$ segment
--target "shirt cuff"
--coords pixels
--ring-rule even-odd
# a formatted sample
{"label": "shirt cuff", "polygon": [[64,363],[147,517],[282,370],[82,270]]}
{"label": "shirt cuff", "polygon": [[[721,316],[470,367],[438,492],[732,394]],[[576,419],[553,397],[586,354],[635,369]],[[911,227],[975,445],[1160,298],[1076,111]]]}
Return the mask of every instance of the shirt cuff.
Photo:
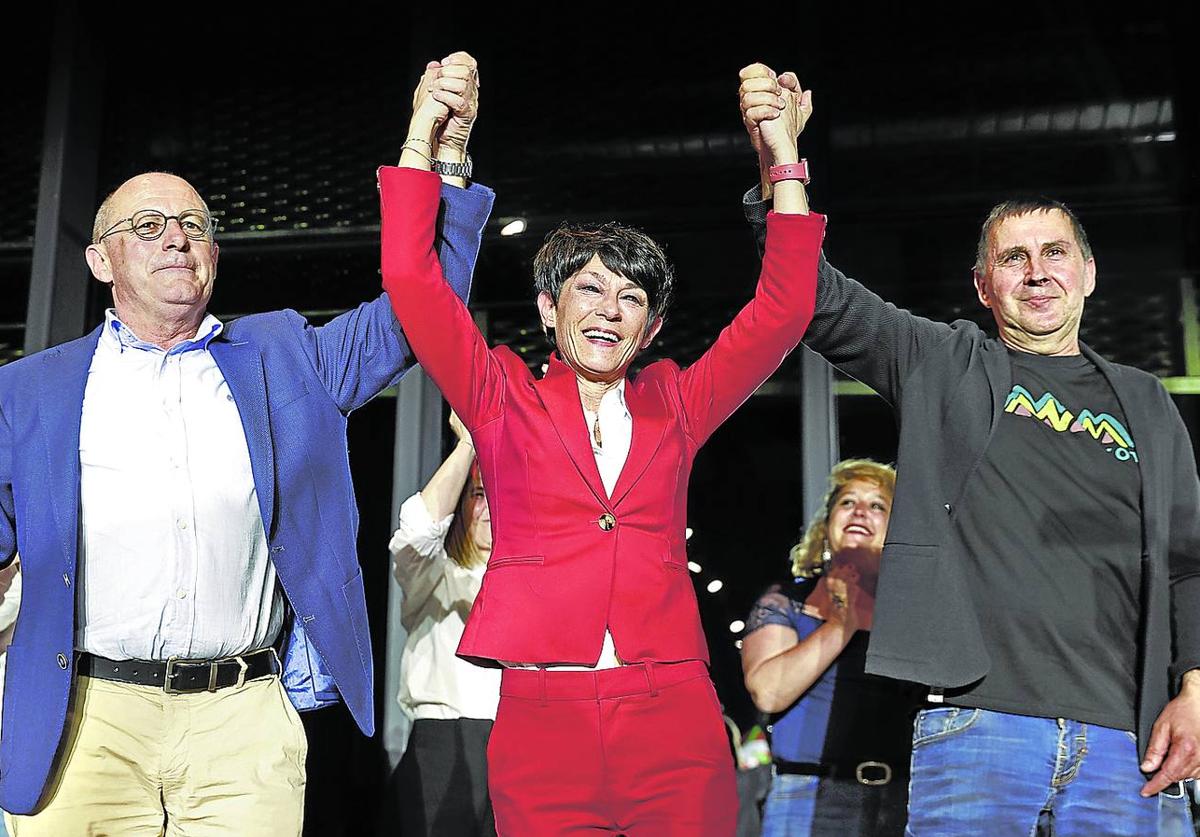
{"label": "shirt cuff", "polygon": [[398,554],[407,547],[427,558],[434,556],[442,549],[445,537],[453,520],[453,515],[448,515],[438,522],[433,519],[422,497],[419,492],[410,497],[402,504],[399,515],[399,525],[392,538],[389,547],[393,554]]}

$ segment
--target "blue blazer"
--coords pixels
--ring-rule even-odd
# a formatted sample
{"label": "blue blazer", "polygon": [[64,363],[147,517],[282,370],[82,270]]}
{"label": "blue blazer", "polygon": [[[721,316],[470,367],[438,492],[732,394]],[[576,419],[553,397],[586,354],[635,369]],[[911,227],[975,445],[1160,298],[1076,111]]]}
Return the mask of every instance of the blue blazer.
{"label": "blue blazer", "polygon": [[[415,362],[385,294],[316,328],[294,311],[269,312],[234,320],[209,346],[237,404],[249,449],[254,480],[271,557],[293,615],[285,651],[284,681],[297,708],[313,708],[341,695],[363,733],[374,732],[372,656],[361,572],[356,555],[358,516],[349,466],[346,430],[347,414],[397,381]],[[0,808],[19,814],[33,812],[52,773],[72,694],[80,486],[79,437],[85,384],[100,331],[0,367],[0,567],[19,552],[22,563],[24,601],[9,650],[0,757]],[[474,185],[469,190],[442,187],[443,236],[439,246],[449,283],[465,298],[494,194]]]}

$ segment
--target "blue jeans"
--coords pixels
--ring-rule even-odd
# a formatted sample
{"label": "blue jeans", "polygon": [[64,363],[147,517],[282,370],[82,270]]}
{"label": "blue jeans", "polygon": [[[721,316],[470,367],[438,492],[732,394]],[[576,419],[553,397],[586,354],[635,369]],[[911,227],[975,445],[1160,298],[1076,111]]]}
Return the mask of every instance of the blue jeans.
{"label": "blue jeans", "polygon": [[1146,800],[1138,794],[1146,778],[1139,772],[1136,740],[1133,733],[1064,719],[1035,718],[979,709],[940,707],[919,712],[914,727],[908,834],[917,837],[984,835],[991,837],[1050,835],[1058,837],[1189,837],[1193,834],[1188,801],[1177,786]]}
{"label": "blue jeans", "polygon": [[865,786],[852,779],[847,779],[801,775],[773,775],[763,814],[762,837],[901,837],[904,831],[907,788],[904,779],[897,779],[886,785]]}

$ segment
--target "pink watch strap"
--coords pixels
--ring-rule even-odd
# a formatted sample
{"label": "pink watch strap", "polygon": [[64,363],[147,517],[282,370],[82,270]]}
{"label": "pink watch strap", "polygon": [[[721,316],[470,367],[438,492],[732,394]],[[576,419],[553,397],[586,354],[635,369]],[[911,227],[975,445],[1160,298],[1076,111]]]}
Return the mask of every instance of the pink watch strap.
{"label": "pink watch strap", "polygon": [[769,167],[769,182],[774,183],[786,180],[799,180],[805,184],[810,182],[809,168],[807,159],[801,159],[796,164],[778,165]]}

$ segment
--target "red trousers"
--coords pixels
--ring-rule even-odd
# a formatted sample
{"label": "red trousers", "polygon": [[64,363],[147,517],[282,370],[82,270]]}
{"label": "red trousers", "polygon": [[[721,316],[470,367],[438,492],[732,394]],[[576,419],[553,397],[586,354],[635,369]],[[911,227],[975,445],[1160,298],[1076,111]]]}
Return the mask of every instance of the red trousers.
{"label": "red trousers", "polygon": [[594,672],[571,672],[507,669],[503,672],[499,708],[488,747],[489,785],[498,832],[503,837],[563,837],[609,833],[640,837],[696,836],[731,837],[734,833],[738,806],[733,760],[717,697],[703,662],[693,661],[673,664],[642,663]]}

